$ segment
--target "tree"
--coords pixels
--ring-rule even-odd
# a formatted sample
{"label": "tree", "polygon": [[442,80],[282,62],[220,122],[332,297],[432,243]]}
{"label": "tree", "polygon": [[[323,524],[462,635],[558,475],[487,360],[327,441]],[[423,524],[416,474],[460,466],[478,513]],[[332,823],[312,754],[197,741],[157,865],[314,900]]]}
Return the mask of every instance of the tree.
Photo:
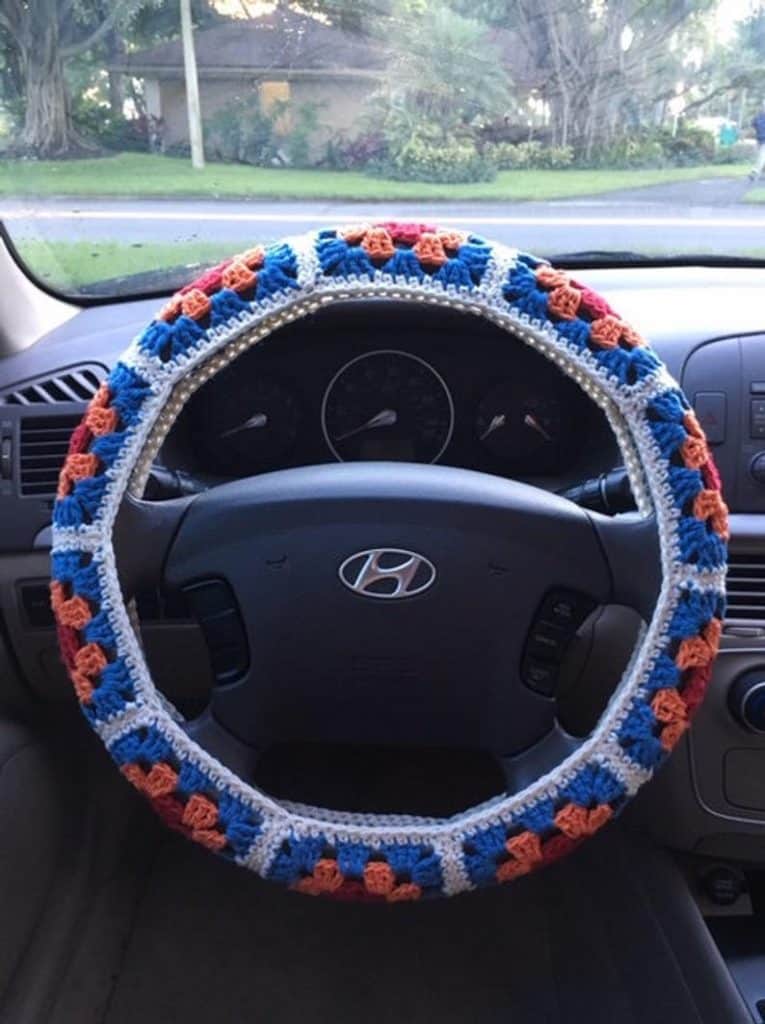
{"label": "tree", "polygon": [[429,3],[426,17],[410,1],[396,5],[392,16],[376,25],[382,41],[390,52],[390,63],[382,88],[382,101],[409,114],[413,119],[438,129],[444,141],[448,141],[478,119],[502,114],[510,100],[510,81],[486,25],[461,15],[440,2]]}
{"label": "tree", "polygon": [[684,56],[705,31],[705,16],[716,4],[711,0],[573,0],[453,0],[455,6],[502,28],[515,39],[512,73],[517,87],[544,100],[549,110],[554,144],[573,145],[587,158],[596,142],[604,143],[624,129],[624,124],[648,123],[674,93],[677,80],[688,77],[683,65]]}
{"label": "tree", "polygon": [[97,0],[3,0],[0,9],[0,27],[10,48],[15,53],[24,101],[24,121],[21,136],[22,147],[40,156],[53,156],[68,153],[79,141],[72,126],[70,106],[65,78],[65,64],[102,43],[110,33],[123,27],[147,0],[112,0],[107,4]]}

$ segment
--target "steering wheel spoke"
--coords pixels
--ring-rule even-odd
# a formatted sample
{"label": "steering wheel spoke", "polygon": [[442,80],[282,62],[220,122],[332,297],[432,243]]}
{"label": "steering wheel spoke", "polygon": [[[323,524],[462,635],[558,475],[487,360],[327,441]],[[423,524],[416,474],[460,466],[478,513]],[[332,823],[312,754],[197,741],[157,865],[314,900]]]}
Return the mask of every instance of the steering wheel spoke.
{"label": "steering wheel spoke", "polygon": [[251,745],[241,742],[232,732],[222,726],[216,719],[209,706],[201,715],[184,723],[184,729],[189,736],[213,756],[244,780],[250,782],[254,779],[257,765],[263,752]]}
{"label": "steering wheel spoke", "polygon": [[143,587],[161,584],[167,556],[180,525],[196,496],[192,495],[159,502],[141,500],[127,494],[123,501],[114,527],[114,549],[118,572],[123,593],[127,600]]}
{"label": "steering wheel spoke", "polygon": [[498,758],[505,780],[506,792],[511,795],[520,791],[537,779],[552,771],[557,765],[581,746],[582,740],[566,732],[558,722],[554,721],[550,730],[528,749],[512,756]]}
{"label": "steering wheel spoke", "polygon": [[590,512],[590,518],[601,542],[611,572],[612,584],[610,603],[627,605],[639,613],[644,621],[648,621],[653,613],[661,583],[661,571],[659,537],[655,516],[645,516],[635,512],[611,516]]}

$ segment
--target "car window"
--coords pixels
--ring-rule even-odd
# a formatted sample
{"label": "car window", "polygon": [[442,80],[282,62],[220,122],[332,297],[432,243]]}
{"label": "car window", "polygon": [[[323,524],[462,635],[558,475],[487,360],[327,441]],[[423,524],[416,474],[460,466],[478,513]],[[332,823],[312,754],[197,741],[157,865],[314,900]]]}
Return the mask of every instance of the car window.
{"label": "car window", "polygon": [[551,0],[307,0],[273,3],[250,0],[79,0],[37,0],[0,10],[0,217],[20,259],[38,279],[72,295],[114,296],[166,290],[234,252],[314,226],[405,215],[481,233],[542,255],[617,261],[678,256],[765,259],[765,83],[765,12],[746,0]]}

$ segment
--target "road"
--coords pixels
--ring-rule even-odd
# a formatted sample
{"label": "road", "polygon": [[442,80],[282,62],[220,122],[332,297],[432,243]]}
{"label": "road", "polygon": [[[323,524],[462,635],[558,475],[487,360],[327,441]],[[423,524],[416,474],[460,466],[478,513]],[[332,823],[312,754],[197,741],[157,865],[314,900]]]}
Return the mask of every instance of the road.
{"label": "road", "polygon": [[219,242],[237,247],[300,232],[318,226],[379,219],[418,219],[461,228],[470,228],[491,238],[544,255],[585,250],[632,250],[653,255],[669,253],[765,254],[765,208],[740,202],[750,185],[744,180],[713,179],[612,193],[588,199],[497,203],[469,202],[455,203],[248,201],[177,199],[90,199],[0,200],[0,214],[13,236],[58,241],[115,241],[128,244]]}

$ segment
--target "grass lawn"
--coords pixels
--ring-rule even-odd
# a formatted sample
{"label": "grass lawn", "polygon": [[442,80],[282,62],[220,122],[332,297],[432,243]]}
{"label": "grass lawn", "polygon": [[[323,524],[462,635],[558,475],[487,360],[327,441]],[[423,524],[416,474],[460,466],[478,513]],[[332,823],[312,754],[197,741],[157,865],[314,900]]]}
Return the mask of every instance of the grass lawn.
{"label": "grass lawn", "polygon": [[203,171],[195,171],[187,160],[146,154],[129,153],[97,159],[57,161],[0,161],[0,196],[100,196],[155,197],[192,196],[256,199],[379,200],[540,200],[592,195],[614,190],[712,177],[741,177],[748,169],[741,165],[710,165],[682,168],[627,170],[525,170],[500,172],[493,182],[447,185],[419,182],[402,182],[369,177],[359,172],[259,168],[233,164],[211,164]]}
{"label": "grass lawn", "polygon": [[97,281],[181,266],[189,266],[188,280],[194,276],[194,264],[208,264],[229,256],[242,249],[241,242],[227,242],[174,244],[152,243],[144,245],[109,242],[46,242],[39,240],[22,240],[16,240],[16,246],[22,258],[39,279],[62,291],[75,291]]}
{"label": "grass lawn", "polygon": [[754,188],[745,195],[744,202],[758,204],[765,203],[765,186],[759,186]]}

